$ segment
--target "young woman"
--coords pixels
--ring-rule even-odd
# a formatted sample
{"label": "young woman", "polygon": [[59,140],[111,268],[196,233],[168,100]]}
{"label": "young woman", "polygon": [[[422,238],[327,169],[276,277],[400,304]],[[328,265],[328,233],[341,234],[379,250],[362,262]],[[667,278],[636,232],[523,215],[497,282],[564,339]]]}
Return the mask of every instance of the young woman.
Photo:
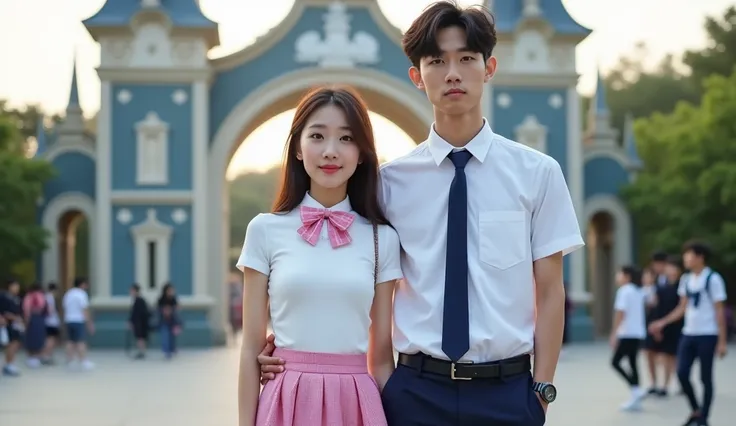
{"label": "young woman", "polygon": [[42,366],[41,357],[46,341],[46,328],[45,321],[48,311],[47,301],[42,287],[40,283],[35,283],[30,286],[29,290],[23,299],[23,314],[26,326],[25,341],[25,346],[28,354],[27,365],[32,368],[36,368]]}
{"label": "young woman", "polygon": [[[386,425],[379,392],[394,369],[391,333],[393,286],[400,277],[398,234],[388,224],[379,206],[377,194],[378,162],[367,108],[358,95],[348,88],[319,88],[308,93],[298,105],[286,144],[281,186],[272,213],[258,215],[248,225],[243,250],[236,266],[244,272],[243,307],[243,340],[240,365],[239,406],[241,426]],[[265,385],[259,397],[260,370],[257,357],[266,343],[266,330],[269,313],[276,338],[274,355],[284,360],[284,373]]]}
{"label": "young woman", "polygon": [[[616,275],[616,281],[619,286],[615,299],[615,307],[614,322],[610,339],[611,345],[615,350],[612,360],[612,367],[624,378],[631,390],[630,399],[621,406],[622,410],[635,410],[640,408],[640,402],[646,393],[639,385],[637,362],[638,353],[646,334],[645,310],[647,291],[642,288],[642,274],[636,266],[623,266]],[[620,365],[623,358],[627,358],[630,368],[630,372],[626,372]]]}

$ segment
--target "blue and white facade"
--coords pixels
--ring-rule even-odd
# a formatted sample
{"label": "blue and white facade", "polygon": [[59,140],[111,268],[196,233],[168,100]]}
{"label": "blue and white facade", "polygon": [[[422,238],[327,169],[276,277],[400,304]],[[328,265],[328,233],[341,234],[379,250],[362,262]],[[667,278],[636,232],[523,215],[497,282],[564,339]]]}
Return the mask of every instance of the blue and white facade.
{"label": "blue and white facade", "polygon": [[[122,345],[130,283],[138,282],[152,301],[169,280],[179,292],[186,328],[183,345],[213,345],[225,342],[227,315],[226,280],[229,272],[227,230],[229,212],[225,172],[235,150],[251,131],[278,113],[291,109],[304,91],[317,84],[340,82],[358,87],[372,110],[392,120],[417,142],[425,140],[433,113],[425,96],[414,88],[407,76],[408,62],[400,47],[401,34],[384,16],[375,0],[298,0],[281,24],[241,51],[222,58],[208,59],[207,52],[219,43],[218,26],[203,15],[195,0],[111,0],[83,23],[100,46],[101,105],[95,136],[84,133],[75,77],[65,122],[48,134],[39,132],[39,153],[55,165],[60,175],[46,187],[39,217],[53,237],[39,267],[43,281],[60,280],[63,245],[59,240],[59,220],[71,210],[85,215],[92,228],[90,240],[92,299],[98,331],[92,344],[107,346]],[[557,159],[565,172],[584,230],[595,213],[605,212],[616,220],[616,261],[631,259],[631,223],[617,196],[616,188],[631,178],[631,157],[607,127],[604,93],[598,95],[587,135],[583,130],[575,69],[575,46],[591,32],[570,19],[560,0],[499,0],[490,5],[497,16],[499,72],[485,91],[484,111],[496,132],[545,152]],[[580,303],[573,334],[580,340],[592,338],[593,329],[589,306],[595,292],[586,273],[586,252],[580,250],[566,261],[565,276],[574,300]]]}

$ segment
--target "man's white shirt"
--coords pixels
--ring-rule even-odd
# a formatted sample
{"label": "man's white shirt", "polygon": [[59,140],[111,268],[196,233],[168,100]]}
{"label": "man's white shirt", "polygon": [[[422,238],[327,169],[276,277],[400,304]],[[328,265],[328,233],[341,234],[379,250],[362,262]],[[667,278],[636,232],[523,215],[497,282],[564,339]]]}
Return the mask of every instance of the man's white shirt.
{"label": "man's white shirt", "polygon": [[[532,262],[558,252],[569,253],[584,245],[570,195],[560,165],[552,157],[495,134],[485,121],[483,128],[465,147],[473,156],[465,168],[468,192],[468,242],[470,349],[460,361],[487,362],[533,352],[535,321],[535,292]],[[441,349],[445,279],[447,214],[450,183],[455,175],[455,168],[447,156],[454,148],[436,133],[433,125],[428,139],[410,153],[381,166],[381,202],[388,218],[397,231],[402,248],[401,263],[404,278],[397,287],[394,302],[394,346],[397,351],[410,354],[420,352],[439,358],[448,359]]]}

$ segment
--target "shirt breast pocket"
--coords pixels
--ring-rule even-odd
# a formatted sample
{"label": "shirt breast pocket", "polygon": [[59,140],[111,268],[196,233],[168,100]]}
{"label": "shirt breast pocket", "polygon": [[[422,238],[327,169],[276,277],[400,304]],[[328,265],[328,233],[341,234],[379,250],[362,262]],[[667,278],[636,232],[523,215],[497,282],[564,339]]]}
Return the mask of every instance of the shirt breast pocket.
{"label": "shirt breast pocket", "polygon": [[527,228],[525,211],[484,211],[479,213],[479,257],[482,262],[495,268],[502,270],[510,268],[524,261],[527,255]]}

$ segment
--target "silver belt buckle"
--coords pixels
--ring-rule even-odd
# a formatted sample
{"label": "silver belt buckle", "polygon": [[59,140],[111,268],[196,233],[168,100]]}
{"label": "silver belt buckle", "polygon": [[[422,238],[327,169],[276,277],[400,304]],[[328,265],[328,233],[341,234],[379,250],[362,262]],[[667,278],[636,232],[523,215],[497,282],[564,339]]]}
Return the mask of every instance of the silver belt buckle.
{"label": "silver belt buckle", "polygon": [[[470,377],[458,377],[454,374],[456,374],[456,363],[452,362],[451,364],[451,368],[450,377],[452,380],[464,380],[469,381],[473,379]],[[460,363],[463,364],[473,364],[471,363]]]}

